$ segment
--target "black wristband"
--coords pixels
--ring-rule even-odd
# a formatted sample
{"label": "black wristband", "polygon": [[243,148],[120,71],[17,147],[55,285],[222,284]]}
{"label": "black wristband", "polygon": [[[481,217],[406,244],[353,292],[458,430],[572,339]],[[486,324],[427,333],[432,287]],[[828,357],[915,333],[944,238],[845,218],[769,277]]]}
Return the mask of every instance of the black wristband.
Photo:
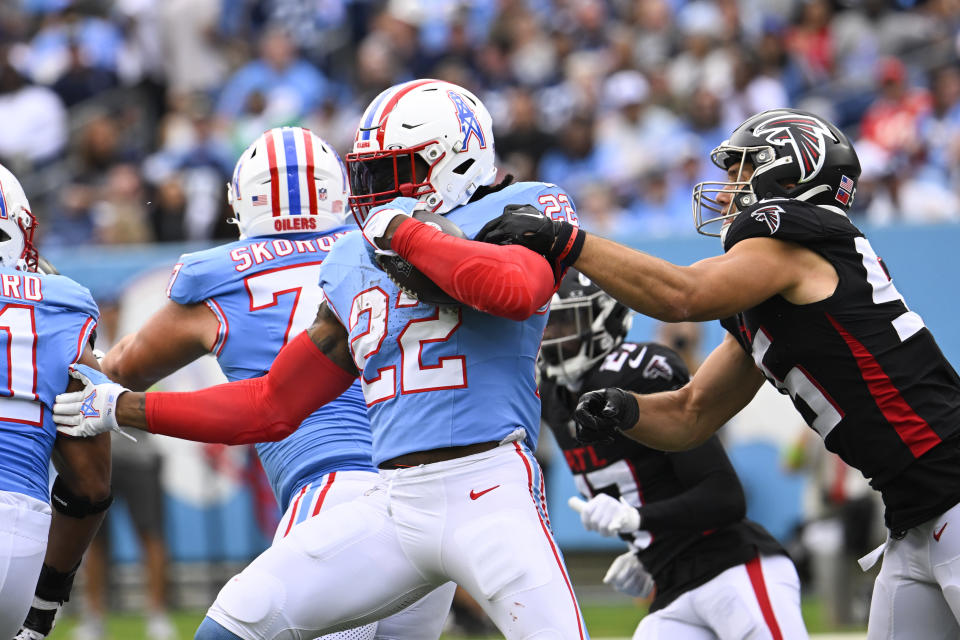
{"label": "black wristband", "polygon": [[554,223],[555,227],[555,240],[548,256],[551,262],[557,265],[563,271],[572,266],[578,258],[585,242],[586,232],[567,222],[559,221]]}
{"label": "black wristband", "polygon": [[621,401],[621,423],[617,428],[622,431],[633,427],[639,419],[639,406],[633,394],[625,390],[617,388],[617,391],[622,394]]}

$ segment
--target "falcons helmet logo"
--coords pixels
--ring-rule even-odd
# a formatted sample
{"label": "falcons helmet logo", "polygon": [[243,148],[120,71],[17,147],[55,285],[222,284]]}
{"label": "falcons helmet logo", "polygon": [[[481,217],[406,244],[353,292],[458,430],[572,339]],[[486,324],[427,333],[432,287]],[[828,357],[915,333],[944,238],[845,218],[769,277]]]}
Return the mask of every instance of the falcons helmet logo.
{"label": "falcons helmet logo", "polygon": [[810,116],[794,114],[782,114],[768,119],[756,127],[753,134],[759,137],[765,137],[766,141],[773,145],[790,148],[799,168],[800,174],[799,182],[804,183],[815,177],[823,166],[826,148],[826,137],[838,143],[837,138],[821,120]]}
{"label": "falcons helmet logo", "polygon": [[774,205],[769,205],[757,209],[750,213],[751,217],[758,221],[766,224],[772,236],[777,231],[780,225],[781,215],[785,212],[780,206]]}
{"label": "falcons helmet logo", "polygon": [[672,378],[674,374],[673,368],[669,364],[664,356],[660,355],[654,355],[642,372],[643,377],[649,379],[663,378],[668,380]]}

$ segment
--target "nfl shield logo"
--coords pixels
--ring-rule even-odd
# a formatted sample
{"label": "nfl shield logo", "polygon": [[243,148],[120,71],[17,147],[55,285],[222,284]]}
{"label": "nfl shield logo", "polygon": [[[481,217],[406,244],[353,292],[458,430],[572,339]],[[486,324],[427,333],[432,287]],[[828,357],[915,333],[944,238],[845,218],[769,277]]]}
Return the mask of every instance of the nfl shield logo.
{"label": "nfl shield logo", "polygon": [[318,200],[323,201],[327,200],[327,189],[324,187],[322,187],[318,189]]}

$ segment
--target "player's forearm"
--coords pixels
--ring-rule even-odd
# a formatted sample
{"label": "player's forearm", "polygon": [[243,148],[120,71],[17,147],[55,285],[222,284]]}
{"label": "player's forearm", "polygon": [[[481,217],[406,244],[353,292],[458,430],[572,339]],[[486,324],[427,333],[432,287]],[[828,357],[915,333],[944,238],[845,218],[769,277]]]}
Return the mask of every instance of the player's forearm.
{"label": "player's forearm", "polygon": [[589,277],[592,281],[625,305],[645,315],[667,322],[676,322],[701,319],[696,316],[696,310],[691,306],[692,300],[690,275],[685,269],[645,253],[634,250],[594,234],[589,234],[574,267]]}
{"label": "player's forearm", "polygon": [[116,416],[118,425],[126,427],[130,427],[144,430],[148,430],[145,407],[146,393],[129,391],[121,394],[118,398],[116,408]]}
{"label": "player's forearm", "polygon": [[668,531],[685,532],[701,532],[723,527],[738,521],[745,517],[745,505],[742,492],[738,484],[733,484],[718,473],[680,494],[667,500],[650,502],[639,508],[644,529],[655,534]]}
{"label": "player's forearm", "polygon": [[683,492],[668,499],[646,503],[640,509],[645,529],[655,533],[670,530],[677,531],[698,532],[719,528],[742,519],[746,511],[745,497],[737,476],[718,438],[714,436],[702,445],[691,450],[669,454],[667,458],[679,483],[686,488]]}
{"label": "player's forearm", "polygon": [[164,376],[161,375],[157,377],[146,375],[146,372],[137,370],[132,366],[131,351],[136,334],[129,334],[116,343],[106,354],[100,364],[102,371],[112,380],[132,390],[144,390]]}
{"label": "player's forearm", "polygon": [[541,256],[520,246],[501,246],[453,237],[412,219],[405,219],[398,227],[392,239],[391,247],[452,296],[470,306],[485,312],[515,320],[524,320],[548,302],[554,290],[554,279],[549,263]]}
{"label": "player's forearm", "polygon": [[195,392],[164,392],[138,393],[128,392],[121,395],[117,404],[117,419],[119,424],[148,430],[155,433],[196,441],[230,444],[240,444],[279,440],[292,433],[311,412],[337,397],[346,390],[356,377],[354,373],[346,371],[317,347],[305,331],[281,350],[267,374],[258,378],[219,385]]}
{"label": "player's forearm", "polygon": [[654,449],[665,451],[683,451],[699,445],[707,439],[714,431],[690,405],[687,399],[687,387],[679,390],[642,395],[632,394],[639,405],[639,421],[631,428],[623,431],[624,435]]}

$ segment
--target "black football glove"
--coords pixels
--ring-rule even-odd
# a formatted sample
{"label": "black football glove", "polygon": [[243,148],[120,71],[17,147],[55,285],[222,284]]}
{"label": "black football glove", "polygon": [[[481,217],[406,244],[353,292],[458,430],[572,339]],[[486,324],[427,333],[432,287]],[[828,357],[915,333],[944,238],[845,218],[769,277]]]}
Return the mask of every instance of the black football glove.
{"label": "black football glove", "polygon": [[521,205],[511,204],[505,206],[501,215],[485,224],[475,238],[475,240],[501,245],[513,244],[523,246],[545,257],[551,265],[558,283],[565,272],[578,258],[583,246],[586,234],[575,226],[565,221],[555,221],[546,216],[532,205],[527,204]]}
{"label": "black football glove", "polygon": [[582,444],[593,444],[613,441],[615,434],[634,426],[639,418],[639,407],[633,395],[619,388],[607,388],[586,393],[581,396],[574,414],[574,420],[576,424],[576,439]]}

